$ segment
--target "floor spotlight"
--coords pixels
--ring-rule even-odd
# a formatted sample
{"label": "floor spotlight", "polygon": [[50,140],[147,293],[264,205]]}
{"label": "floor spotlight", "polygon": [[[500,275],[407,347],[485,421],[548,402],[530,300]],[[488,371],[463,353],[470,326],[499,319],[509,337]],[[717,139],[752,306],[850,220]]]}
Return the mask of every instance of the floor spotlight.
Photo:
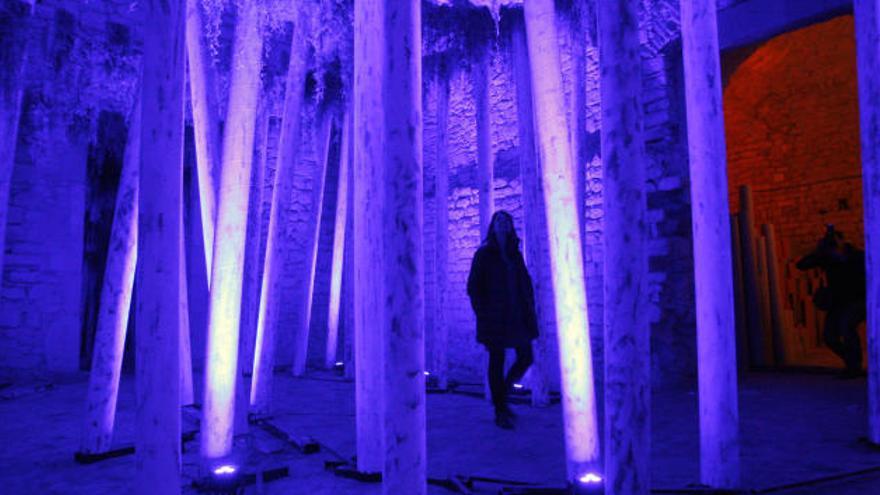
{"label": "floor spotlight", "polygon": [[578,477],[573,487],[573,495],[599,495],[604,493],[604,481],[602,477],[596,473],[592,472],[586,472]]}
{"label": "floor spotlight", "polygon": [[223,494],[238,494],[243,488],[243,479],[241,471],[238,465],[226,462],[215,465],[209,469],[208,474],[202,479],[194,481],[193,485],[199,493]]}

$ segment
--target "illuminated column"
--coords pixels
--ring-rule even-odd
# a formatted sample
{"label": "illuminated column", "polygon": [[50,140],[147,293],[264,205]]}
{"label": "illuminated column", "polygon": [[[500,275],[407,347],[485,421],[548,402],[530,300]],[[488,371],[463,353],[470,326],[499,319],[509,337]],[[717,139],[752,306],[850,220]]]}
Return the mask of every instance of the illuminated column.
{"label": "illuminated column", "polygon": [[120,375],[129,316],[137,256],[138,184],[138,172],[140,164],[141,112],[138,104],[131,117],[121,177],[117,193],[99,309],[88,391],[86,419],[79,451],[83,453],[100,453],[110,450],[116,410]]}
{"label": "illuminated column", "polygon": [[186,263],[186,252],[183,215],[183,201],[181,201],[180,221],[179,262],[178,272],[179,284],[179,347],[180,391],[180,405],[192,405],[194,401],[192,366],[192,361],[188,296],[188,289]]}
{"label": "illuminated column", "polygon": [[438,388],[446,389],[448,385],[448,327],[446,315],[447,311],[448,271],[448,231],[449,227],[448,210],[449,178],[448,140],[449,86],[448,69],[438,71],[435,82],[437,89],[437,125],[435,175],[435,231],[434,254],[435,295],[434,302],[434,349],[430,370],[436,376]]}
{"label": "illuminated column", "polygon": [[854,0],[855,15],[859,90],[864,209],[865,243],[867,279],[868,406],[869,440],[874,443],[880,443],[880,0]]}
{"label": "illuminated column", "polygon": [[512,32],[513,69],[516,83],[517,112],[520,158],[520,175],[522,186],[522,194],[526,258],[527,268],[533,280],[540,332],[535,348],[535,360],[531,372],[534,379],[532,386],[532,404],[538,406],[549,405],[551,366],[556,365],[551,360],[550,351],[554,337],[553,296],[552,287],[547,283],[550,279],[547,269],[547,233],[544,218],[544,205],[540,175],[540,166],[535,145],[533,109],[528,51],[524,22],[519,18]]}
{"label": "illuminated column", "polygon": [[320,240],[319,234],[327,164],[333,127],[333,117],[330,110],[318,110],[318,125],[315,133],[316,139],[317,160],[312,177],[312,199],[307,221],[306,239],[304,244],[309,250],[305,259],[306,266],[296,272],[296,282],[299,286],[293,292],[299,295],[294,312],[298,317],[294,330],[294,352],[292,364],[292,375],[299,376],[305,373],[307,361],[311,315],[318,248]]}
{"label": "illuminated column", "polygon": [[184,40],[184,6],[181,0],[151,0],[145,4],[142,91],[142,124],[138,196],[138,292],[136,306],[136,337],[137,407],[135,435],[135,477],[133,485],[135,494],[179,494],[181,490],[180,465],[181,461],[179,391],[179,284],[180,224],[183,172]]}
{"label": "illuminated column", "polygon": [[295,167],[300,146],[301,112],[306,72],[306,58],[308,54],[307,31],[307,16],[298,8],[292,39],[277,157],[263,271],[255,347],[252,383],[250,394],[250,403],[253,413],[268,414],[271,401],[276,339],[280,314],[284,259],[286,251],[284,237],[286,214],[294,194]]}
{"label": "illuminated column", "polygon": [[261,249],[263,192],[265,188],[265,174],[267,159],[269,117],[266,107],[266,102],[262,100],[255,131],[255,162],[252,172],[248,225],[245,252],[246,259],[243,286],[241,333],[240,368],[243,374],[251,374],[253,369],[255,340],[259,305],[261,264],[263,255]]}
{"label": "illuminated column", "polygon": [[569,85],[566,90],[571,92],[566,104],[569,108],[568,121],[575,186],[579,225],[581,230],[581,238],[584,239],[585,209],[586,155],[583,143],[586,132],[586,39],[583,31],[584,11],[587,7],[581,2],[572,2],[570,9],[559,18],[558,27],[563,30],[569,47],[571,73]]}
{"label": "illuminated column", "polygon": [[217,459],[229,455],[232,448],[235,393],[238,369],[239,332],[244,252],[256,112],[260,83],[262,48],[258,2],[254,0],[240,1],[232,56],[228,110],[223,142],[221,178],[215,236],[217,241],[215,248],[212,268],[205,375],[204,407],[202,421],[201,453],[204,459]]}
{"label": "illuminated column", "polygon": [[564,106],[553,0],[531,0],[524,3],[524,8],[539,153],[541,166],[550,252],[550,261],[555,298],[555,309],[557,322],[564,426],[569,478],[573,480],[596,468],[599,460],[599,445],[584,277],[584,271],[572,169],[572,160]]}
{"label": "illuminated column", "polygon": [[605,261],[604,266],[604,307],[605,493],[609,495],[647,495],[650,491],[650,334],[645,308],[649,305],[647,289],[647,227],[645,219],[645,175],[646,163],[641,102],[641,79],[639,12],[640,0],[597,3],[602,121],[601,126],[601,153],[603,161],[604,214],[603,229]]}
{"label": "illuminated column", "polygon": [[349,179],[348,174],[351,155],[352,123],[351,111],[346,111],[343,124],[338,173],[337,198],[332,253],[331,280],[328,310],[328,329],[325,353],[325,368],[333,369],[337,360],[338,336],[343,268],[343,263],[345,255],[346,233],[346,226],[348,222],[348,199]]}
{"label": "illuminated column", "polygon": [[421,56],[411,56],[421,52],[421,0],[386,0],[384,12],[385,36],[380,39],[385,58],[380,78],[385,114],[383,168],[384,183],[382,222],[384,266],[384,293],[385,311],[383,316],[385,459],[383,474],[383,494],[388,495],[408,494],[423,495],[427,493],[426,473],[427,463],[426,432],[424,334],[423,242],[422,99]]}
{"label": "illuminated column", "polygon": [[681,0],[681,22],[687,114],[694,255],[699,392],[701,483],[716,488],[736,488],[740,482],[739,457],[735,318],[731,248],[726,170],[726,151],[722,102],[721,79],[715,0]]}
{"label": "illuminated column", "polygon": [[[345,228],[345,239],[342,284],[342,304],[343,326],[345,334],[343,351],[344,377],[351,380],[355,379],[354,346],[355,320],[354,287],[354,229],[353,225],[354,217],[354,173],[353,169],[354,149],[354,122],[352,122],[352,133],[350,147],[352,152],[348,169],[348,179],[347,222]],[[354,115],[352,111],[352,120]]]}
{"label": "illuminated column", "polygon": [[203,34],[205,32],[200,0],[186,0],[186,44],[191,102],[196,153],[197,174],[201,220],[204,245],[208,287],[210,287],[216,208],[216,188],[215,177],[219,175],[220,157],[220,130],[216,110],[219,106],[217,101],[214,69]]}
{"label": "illuminated column", "polygon": [[382,323],[384,319],[383,220],[382,215],[383,201],[384,119],[381,76],[384,62],[385,0],[360,0],[354,4],[354,150],[353,173],[354,203],[360,207],[353,209],[353,256],[354,348],[357,452],[357,468],[359,472],[377,473],[382,471],[384,461],[383,440],[383,410],[382,390],[384,370]]}
{"label": "illuminated column", "polygon": [[487,234],[489,225],[494,209],[494,172],[491,139],[489,91],[491,63],[491,49],[488,43],[480,49],[484,51],[472,65],[472,79],[476,118],[477,161],[479,190],[479,209],[480,231],[481,238]]}
{"label": "illuminated column", "polygon": [[0,59],[4,63],[3,73],[0,77],[0,278],[2,278],[5,247],[5,232],[7,221],[10,188],[17,140],[26,65],[28,35],[30,31],[30,19],[34,1],[22,1],[10,0],[4,2],[0,8]]}

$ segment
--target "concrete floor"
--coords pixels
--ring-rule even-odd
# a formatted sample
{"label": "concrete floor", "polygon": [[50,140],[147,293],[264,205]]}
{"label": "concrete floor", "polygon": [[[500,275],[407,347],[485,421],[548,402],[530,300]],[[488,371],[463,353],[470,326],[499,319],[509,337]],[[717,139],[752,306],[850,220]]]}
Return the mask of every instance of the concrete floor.
{"label": "concrete floor", "polygon": [[[880,451],[865,442],[865,380],[839,381],[823,374],[754,373],[742,380],[740,397],[743,487],[751,490],[797,495],[845,495],[880,494],[880,471],[776,492],[773,488],[880,467]],[[130,493],[134,464],[132,455],[85,466],[73,462],[80,431],[87,379],[82,375],[47,388],[34,388],[41,383],[20,381],[0,390],[0,490],[5,494],[91,494]],[[488,477],[557,486],[565,479],[560,407],[537,408],[514,406],[520,417],[515,432],[496,429],[488,402],[460,394],[429,394],[428,399],[428,433],[429,477],[442,480],[455,475]],[[306,456],[256,426],[238,442],[239,452],[249,452],[249,468],[289,467],[290,477],[248,489],[248,493],[287,494],[380,494],[381,486],[339,478],[324,469],[324,461],[355,455],[353,385],[329,373],[317,372],[306,378],[294,379],[280,373],[275,388],[277,411],[271,423],[292,436],[311,436],[325,446],[322,452]],[[695,488],[698,482],[697,396],[692,389],[657,389],[653,396],[652,484],[657,489],[669,490]],[[134,380],[127,376],[122,382],[116,444],[129,444],[133,436],[134,408]],[[185,444],[183,472],[186,485],[198,476],[197,440]],[[197,411],[185,413],[184,430],[197,427]],[[497,493],[500,485],[476,484],[474,493]],[[430,494],[453,493],[444,488],[431,486]]]}

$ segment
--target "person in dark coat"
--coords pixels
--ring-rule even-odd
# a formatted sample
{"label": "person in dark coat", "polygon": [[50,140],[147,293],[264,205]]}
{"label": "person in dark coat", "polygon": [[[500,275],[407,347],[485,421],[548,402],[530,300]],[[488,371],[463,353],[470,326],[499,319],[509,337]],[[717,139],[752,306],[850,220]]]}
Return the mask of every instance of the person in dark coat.
{"label": "person in dark coat", "polygon": [[857,328],[866,319],[866,277],[864,252],[851,244],[843,242],[843,235],[829,224],[826,234],[818,243],[816,248],[797,262],[796,267],[801,270],[820,268],[825,272],[827,287],[818,290],[813,299],[817,309],[827,311],[824,326],[823,337],[826,345],[845,362],[845,369],[841,376],[845,378],[853,378],[864,375],[862,368],[862,350]]}
{"label": "person in dark coat", "polygon": [[[507,211],[499,210],[492,217],[486,238],[475,253],[468,278],[467,290],[477,321],[477,341],[486,347],[489,354],[488,376],[495,413],[495,421],[498,426],[507,429],[513,428],[514,415],[507,403],[507,397],[514,384],[520,380],[533,362],[532,342],[538,335],[538,329],[532,282],[519,249],[520,241],[516,234],[511,216]],[[516,361],[504,377],[505,350],[512,347],[516,352]]]}

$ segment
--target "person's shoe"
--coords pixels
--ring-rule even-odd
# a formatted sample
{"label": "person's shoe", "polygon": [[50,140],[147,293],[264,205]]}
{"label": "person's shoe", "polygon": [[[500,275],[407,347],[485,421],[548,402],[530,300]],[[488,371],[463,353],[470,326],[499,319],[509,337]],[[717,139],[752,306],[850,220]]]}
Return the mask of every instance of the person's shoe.
{"label": "person's shoe", "polygon": [[496,426],[503,429],[510,430],[514,430],[514,423],[512,417],[508,414],[501,413],[503,414],[496,414],[495,421]]}
{"label": "person's shoe", "polygon": [[513,420],[514,420],[518,419],[518,415],[511,409],[509,405],[505,405],[503,412]]}

